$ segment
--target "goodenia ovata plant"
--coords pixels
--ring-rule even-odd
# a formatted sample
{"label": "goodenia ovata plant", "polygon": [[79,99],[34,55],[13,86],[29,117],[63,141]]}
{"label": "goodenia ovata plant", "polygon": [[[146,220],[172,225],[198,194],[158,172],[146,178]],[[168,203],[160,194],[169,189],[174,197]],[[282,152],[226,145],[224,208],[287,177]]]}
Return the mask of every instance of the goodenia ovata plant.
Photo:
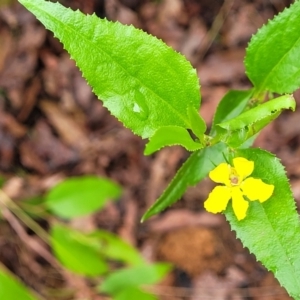
{"label": "goodenia ovata plant", "polygon": [[[264,150],[249,148],[258,133],[284,110],[288,109],[295,110],[295,101],[291,93],[300,86],[300,2],[297,1],[262,28],[251,40],[247,49],[245,61],[246,73],[253,84],[253,88],[246,91],[229,91],[222,99],[215,113],[210,133],[206,135],[206,124],[198,113],[201,102],[199,81],[195,71],[186,59],[156,38],[138,29],[99,18],[95,15],[85,15],[78,11],[73,11],[58,4],[39,0],[18,0],[30,11],[60,40],[81,71],[83,75],[105,107],[136,134],[149,139],[145,149],[145,154],[150,154],[165,146],[180,145],[193,152],[177,173],[162,195],[143,216],[143,221],[158,213],[178,200],[189,186],[196,184],[208,175],[223,186],[227,198],[221,203],[210,194],[205,206],[210,211],[214,213],[223,211],[232,228],[245,246],[272,272],[293,298],[300,299],[300,227],[296,207],[285,171],[278,158]],[[273,92],[283,95],[276,98],[272,97]],[[248,163],[242,164],[236,163],[236,159]],[[265,102],[267,95],[270,100]]]}
{"label": "goodenia ovata plant", "polygon": [[214,169],[210,171],[209,176],[214,182],[223,184],[215,187],[209,195],[209,198],[204,202],[204,206],[207,211],[214,213],[218,213],[224,211],[226,208],[230,199],[232,198],[232,208],[238,220],[241,220],[245,218],[249,207],[249,202],[245,198],[249,199],[251,201],[257,200],[262,203],[269,199],[272,195],[274,190],[274,185],[266,184],[261,179],[257,179],[248,176],[252,174],[254,167],[254,161],[250,161],[242,157],[236,157],[232,159],[232,165],[225,163],[221,163]]}

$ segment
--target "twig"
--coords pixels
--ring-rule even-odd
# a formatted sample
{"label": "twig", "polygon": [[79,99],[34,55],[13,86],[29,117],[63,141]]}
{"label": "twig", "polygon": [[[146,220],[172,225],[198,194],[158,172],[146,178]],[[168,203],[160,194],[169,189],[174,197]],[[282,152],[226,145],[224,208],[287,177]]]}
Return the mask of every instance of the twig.
{"label": "twig", "polygon": [[50,239],[48,233],[36,222],[25,213],[24,212],[21,208],[10,199],[7,194],[0,189],[0,206],[1,204],[4,208],[5,207],[16,215],[23,223],[40,237],[46,244],[50,245]]}
{"label": "twig", "polygon": [[[54,267],[57,269],[61,270],[61,267],[50,252],[40,243],[28,235],[16,217],[10,212],[8,208],[4,207],[6,208],[2,208],[2,213],[5,218],[11,226],[16,232],[24,244],[28,245],[33,251],[42,257],[47,261]],[[2,202],[0,206],[1,207]]]}
{"label": "twig", "polygon": [[225,0],[211,27],[207,33],[206,35],[209,37],[207,42],[201,51],[199,51],[198,58],[201,62],[203,58],[211,46],[216,37],[224,23],[224,22],[227,17],[234,2],[234,0]]}
{"label": "twig", "polygon": [[[29,228],[47,244],[50,245],[50,238],[48,233],[36,222],[25,213],[4,191],[0,189],[0,208],[2,208],[3,214],[6,219],[14,230],[16,231],[20,238],[22,240],[28,245],[37,253],[43,257],[53,266],[60,271],[61,274],[74,290],[76,293],[76,295],[80,294],[80,300],[83,297],[88,300],[90,299],[89,294],[85,280],[81,276],[74,274],[63,268],[49,252],[40,244],[28,236],[26,232],[19,222],[17,218],[18,218]],[[78,299],[79,297],[75,298]]]}

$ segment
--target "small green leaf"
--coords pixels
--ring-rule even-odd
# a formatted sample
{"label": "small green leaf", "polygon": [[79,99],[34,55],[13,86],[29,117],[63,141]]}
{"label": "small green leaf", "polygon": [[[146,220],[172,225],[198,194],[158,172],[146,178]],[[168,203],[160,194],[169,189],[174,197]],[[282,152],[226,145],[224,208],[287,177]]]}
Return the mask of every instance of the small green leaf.
{"label": "small green leaf", "polygon": [[122,240],[117,236],[109,232],[102,230],[98,230],[88,235],[91,237],[96,237],[99,241],[101,245],[100,249],[99,249],[102,255],[111,259],[121,261],[127,263],[131,265],[138,265],[145,264],[145,261],[139,251],[133,247],[129,244]]}
{"label": "small green leaf", "polygon": [[256,201],[250,203],[246,218],[242,221],[238,221],[232,210],[231,204],[229,205],[225,213],[227,219],[230,223],[232,229],[236,231],[237,236],[243,243],[264,265],[267,269],[271,270],[282,285],[294,299],[300,299],[300,227],[299,218],[296,207],[285,171],[279,160],[273,155],[261,149],[246,149],[237,151],[236,155],[255,162],[254,171],[250,177],[259,178],[264,182],[268,184],[273,184],[275,187],[272,197],[262,204]]}
{"label": "small green leaf", "polygon": [[162,127],[157,130],[152,137],[150,137],[149,141],[146,146],[144,152],[145,155],[149,155],[162,148],[166,146],[181,145],[189,151],[195,151],[204,147],[199,142],[195,142],[190,135],[188,131],[184,128],[176,126],[165,126],[167,127]]}
{"label": "small green leaf", "polygon": [[271,100],[245,112],[235,118],[222,123],[216,125],[217,136],[215,138],[216,140],[220,140],[229,145],[233,147],[237,147],[239,146],[258,132],[276,118],[278,117],[282,110],[286,109],[290,109],[294,111],[296,103],[292,95],[285,95],[278,98]]}
{"label": "small green leaf", "polygon": [[117,199],[120,195],[121,189],[117,184],[107,179],[94,176],[83,176],[77,177],[69,178],[57,185],[49,191],[45,198],[45,205],[56,215],[62,218],[66,218],[67,219],[85,215],[96,211],[102,208],[106,203],[109,200]]}
{"label": "small green leaf", "polygon": [[11,300],[19,299],[26,300],[37,300],[37,298],[32,295],[31,294],[26,288],[23,284],[22,284],[16,279],[3,270],[1,268],[0,271],[0,299]]}
{"label": "small green leaf", "polygon": [[115,296],[114,295],[114,300],[154,300],[158,300],[158,298],[153,295],[143,291],[141,289],[134,287],[130,287],[123,290]]}
{"label": "small green leaf", "polygon": [[176,52],[160,40],[132,26],[128,26],[100,19],[95,15],[86,16],[79,11],[75,12],[56,3],[40,0],[20,0],[20,2],[42,22],[46,28],[54,32],[55,36],[63,43],[65,48],[69,53],[98,97],[110,111],[116,117],[135,133],[145,138],[151,137],[158,128],[172,125],[189,128],[189,120],[186,109],[191,106],[198,110],[200,103],[199,82],[196,71],[183,55]]}
{"label": "small green leaf", "polygon": [[198,111],[198,110],[191,106],[188,107],[188,111],[189,119],[191,124],[191,128],[190,128],[193,132],[199,139],[202,143],[203,141],[203,136],[207,128],[204,120],[200,115]]}
{"label": "small green leaf", "polygon": [[142,285],[149,285],[154,284],[158,282],[169,272],[171,268],[170,264],[162,263],[158,263],[150,265],[143,265],[125,269],[120,270],[110,274],[105,279],[102,283],[99,288],[100,291],[109,294],[117,294],[123,290],[132,287],[139,287]]}
{"label": "small green leaf", "polygon": [[299,36],[300,20],[300,1],[295,1],[290,7],[286,9],[258,31],[252,38],[247,49],[245,62],[246,72],[248,76],[254,85],[257,91],[262,91],[267,90],[281,94],[286,93],[291,93],[300,87],[300,40]]}
{"label": "small green leaf", "polygon": [[52,247],[56,256],[63,265],[70,270],[76,273],[81,274],[87,276],[94,276],[99,275],[105,273],[108,269],[107,263],[103,259],[100,254],[100,250],[101,245],[98,239],[89,236],[80,232],[67,227],[57,224],[52,227],[51,232],[51,239]]}
{"label": "small green leaf", "polygon": [[238,90],[229,90],[221,100],[216,110],[213,121],[210,134],[212,135],[215,133],[216,125],[234,118],[241,114],[245,109],[253,93],[253,92],[252,88],[251,90],[242,91]]}
{"label": "small green leaf", "polygon": [[174,177],[169,185],[160,197],[156,201],[147,211],[142,217],[142,221],[146,220],[152,216],[162,211],[179,200],[189,186],[195,185],[208,175],[208,173],[218,164],[225,160],[221,152],[226,148],[224,144],[220,143],[215,145],[195,152],[185,161],[185,162]]}

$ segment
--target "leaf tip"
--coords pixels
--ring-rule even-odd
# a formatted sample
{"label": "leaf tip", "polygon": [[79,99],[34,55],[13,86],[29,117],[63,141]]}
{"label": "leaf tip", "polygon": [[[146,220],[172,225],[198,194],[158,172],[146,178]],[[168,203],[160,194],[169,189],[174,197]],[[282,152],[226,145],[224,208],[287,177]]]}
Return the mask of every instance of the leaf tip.
{"label": "leaf tip", "polygon": [[149,210],[145,212],[140,221],[140,223],[143,223],[151,217],[152,215]]}

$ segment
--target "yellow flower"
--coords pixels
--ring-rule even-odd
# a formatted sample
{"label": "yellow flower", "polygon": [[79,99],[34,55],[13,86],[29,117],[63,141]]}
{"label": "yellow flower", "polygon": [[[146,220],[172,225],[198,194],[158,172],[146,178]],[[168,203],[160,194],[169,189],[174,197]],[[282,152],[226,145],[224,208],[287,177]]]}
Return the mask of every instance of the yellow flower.
{"label": "yellow flower", "polygon": [[232,204],[233,210],[238,220],[244,219],[249,205],[249,202],[244,199],[244,195],[251,201],[257,200],[262,203],[263,202],[270,198],[274,190],[274,185],[266,184],[260,179],[256,179],[252,177],[247,177],[254,171],[254,162],[241,157],[233,158],[233,167],[226,163],[222,163],[219,165],[209,173],[209,177],[215,182],[224,184],[224,186],[216,186],[209,195],[208,199],[205,201],[204,206],[207,211],[213,213],[218,213],[225,210],[230,199],[232,198]]}

